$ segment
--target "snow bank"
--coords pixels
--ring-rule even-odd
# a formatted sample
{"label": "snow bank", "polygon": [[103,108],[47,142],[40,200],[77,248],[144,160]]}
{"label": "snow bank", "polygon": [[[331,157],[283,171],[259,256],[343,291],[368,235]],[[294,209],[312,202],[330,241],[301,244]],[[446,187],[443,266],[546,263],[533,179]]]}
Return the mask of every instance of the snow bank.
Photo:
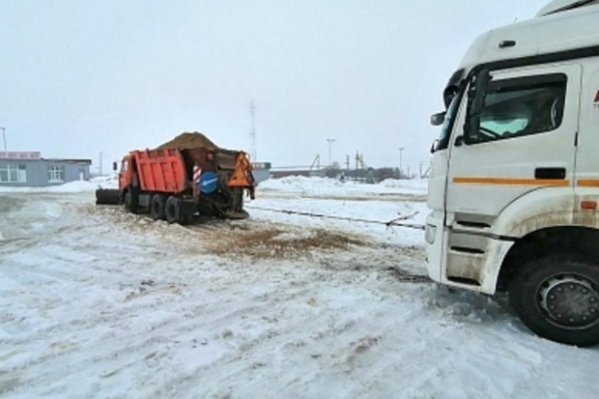
{"label": "snow bank", "polygon": [[259,190],[292,193],[319,195],[346,195],[351,194],[356,195],[373,194],[377,195],[386,194],[400,194],[425,195],[427,188],[427,180],[418,179],[410,180],[396,180],[392,179],[386,180],[378,184],[366,184],[350,181],[342,182],[334,179],[315,177],[292,176],[279,179],[270,179],[260,183]]}
{"label": "snow bank", "polygon": [[291,192],[299,192],[337,189],[338,189],[349,183],[343,183],[337,180],[333,179],[314,177],[292,176],[290,177],[275,179],[270,179],[260,183],[259,188],[263,190]]}
{"label": "snow bank", "polygon": [[77,193],[91,191],[95,191],[98,187],[98,185],[88,181],[76,181],[61,185],[43,188],[37,190],[47,192],[66,193]]}
{"label": "snow bank", "polygon": [[60,185],[45,187],[8,187],[0,186],[0,192],[14,193],[35,192],[64,193],[73,193],[92,192],[99,188],[118,188],[118,183],[117,178],[113,176],[104,176],[93,178],[89,181],[75,181]]}
{"label": "snow bank", "polygon": [[90,182],[97,186],[104,188],[110,189],[114,189],[118,188],[118,175],[113,175],[115,176],[105,176],[97,177],[90,179]]}
{"label": "snow bank", "polygon": [[397,179],[387,179],[378,184],[377,186],[386,188],[390,189],[405,190],[413,190],[425,193],[427,192],[428,184],[428,180],[424,179],[399,180]]}

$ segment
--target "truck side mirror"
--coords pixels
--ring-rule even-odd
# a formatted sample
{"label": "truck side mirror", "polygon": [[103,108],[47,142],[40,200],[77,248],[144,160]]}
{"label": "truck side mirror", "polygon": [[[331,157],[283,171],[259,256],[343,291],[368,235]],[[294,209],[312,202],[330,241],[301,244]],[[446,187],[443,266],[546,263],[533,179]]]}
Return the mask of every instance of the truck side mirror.
{"label": "truck side mirror", "polygon": [[117,162],[113,162],[113,171],[115,171],[115,173],[118,169],[118,167]]}
{"label": "truck side mirror", "polygon": [[440,112],[442,113],[438,113],[431,116],[431,125],[434,126],[438,126],[443,125],[443,124],[445,121],[446,112]]}
{"label": "truck side mirror", "polygon": [[491,77],[489,69],[483,69],[471,78],[468,94],[468,100],[467,115],[464,127],[464,144],[471,144],[477,142],[480,125],[480,115],[485,105],[485,99]]}
{"label": "truck side mirror", "polygon": [[435,140],[434,140],[431,146],[430,153],[433,154],[436,152],[438,144],[439,144],[439,140],[437,139]]}

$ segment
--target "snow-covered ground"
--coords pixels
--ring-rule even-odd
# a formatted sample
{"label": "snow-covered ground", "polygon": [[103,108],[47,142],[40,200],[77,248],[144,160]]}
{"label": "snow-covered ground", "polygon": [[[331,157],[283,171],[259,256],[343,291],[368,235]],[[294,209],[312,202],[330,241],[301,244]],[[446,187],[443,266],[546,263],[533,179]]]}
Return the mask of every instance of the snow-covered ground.
{"label": "snow-covered ground", "polygon": [[415,197],[422,198],[426,195],[427,181],[418,179],[414,180],[386,180],[378,184],[366,184],[350,181],[343,182],[333,179],[313,177],[309,178],[301,176],[295,176],[279,179],[270,179],[260,183],[259,188],[264,193],[276,193],[280,196],[288,196],[301,195],[305,197],[325,197],[330,199],[363,198],[371,199],[373,197],[389,198],[402,197]]}
{"label": "snow-covered ground", "polygon": [[549,342],[534,336],[512,315],[503,298],[493,299],[471,293],[454,291],[432,284],[424,275],[421,231],[379,225],[272,212],[273,209],[386,222],[401,216],[412,216],[404,222],[421,224],[426,213],[423,182],[391,182],[370,186],[322,181],[290,179],[263,183],[248,208],[253,218],[236,222],[206,222],[187,227],[173,226],[124,213],[119,207],[94,207],[93,187],[0,193],[0,396],[4,398],[356,398],[599,398],[595,369],[599,361],[599,349],[578,349]]}

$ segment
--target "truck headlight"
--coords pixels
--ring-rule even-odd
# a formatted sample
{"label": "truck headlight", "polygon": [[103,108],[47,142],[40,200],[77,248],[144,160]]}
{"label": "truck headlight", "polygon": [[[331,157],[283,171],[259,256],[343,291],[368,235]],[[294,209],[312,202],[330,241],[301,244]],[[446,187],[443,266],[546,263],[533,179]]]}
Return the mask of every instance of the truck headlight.
{"label": "truck headlight", "polygon": [[436,226],[426,225],[425,232],[425,239],[428,244],[433,245],[435,241],[437,228]]}

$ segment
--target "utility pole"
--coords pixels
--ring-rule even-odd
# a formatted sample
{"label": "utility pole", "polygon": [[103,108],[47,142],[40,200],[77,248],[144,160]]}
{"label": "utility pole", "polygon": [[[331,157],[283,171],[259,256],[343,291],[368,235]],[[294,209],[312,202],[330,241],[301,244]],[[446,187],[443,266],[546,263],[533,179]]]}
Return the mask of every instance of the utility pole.
{"label": "utility pole", "polygon": [[6,133],[5,135],[6,128],[4,127],[0,127],[0,128],[3,132],[3,138],[4,152],[7,152],[7,148]]}
{"label": "utility pole", "polygon": [[99,155],[99,175],[102,176],[103,174],[103,162],[102,164],[103,158],[103,152],[100,152]]}
{"label": "utility pole", "polygon": [[255,102],[253,99],[250,104],[251,129],[250,133],[251,145],[251,153],[252,161],[255,162],[257,161],[256,140],[255,119],[255,115],[256,107]]}
{"label": "utility pole", "polygon": [[400,147],[402,148],[399,148],[399,168],[400,178],[401,180],[403,175],[402,168],[402,153],[404,149],[404,147]]}
{"label": "utility pole", "polygon": [[349,173],[350,167],[350,157],[348,154],[346,157],[346,169]]}
{"label": "utility pole", "polygon": [[331,149],[332,145],[336,140],[334,139],[327,139],[328,145],[328,164],[330,168],[332,165]]}

